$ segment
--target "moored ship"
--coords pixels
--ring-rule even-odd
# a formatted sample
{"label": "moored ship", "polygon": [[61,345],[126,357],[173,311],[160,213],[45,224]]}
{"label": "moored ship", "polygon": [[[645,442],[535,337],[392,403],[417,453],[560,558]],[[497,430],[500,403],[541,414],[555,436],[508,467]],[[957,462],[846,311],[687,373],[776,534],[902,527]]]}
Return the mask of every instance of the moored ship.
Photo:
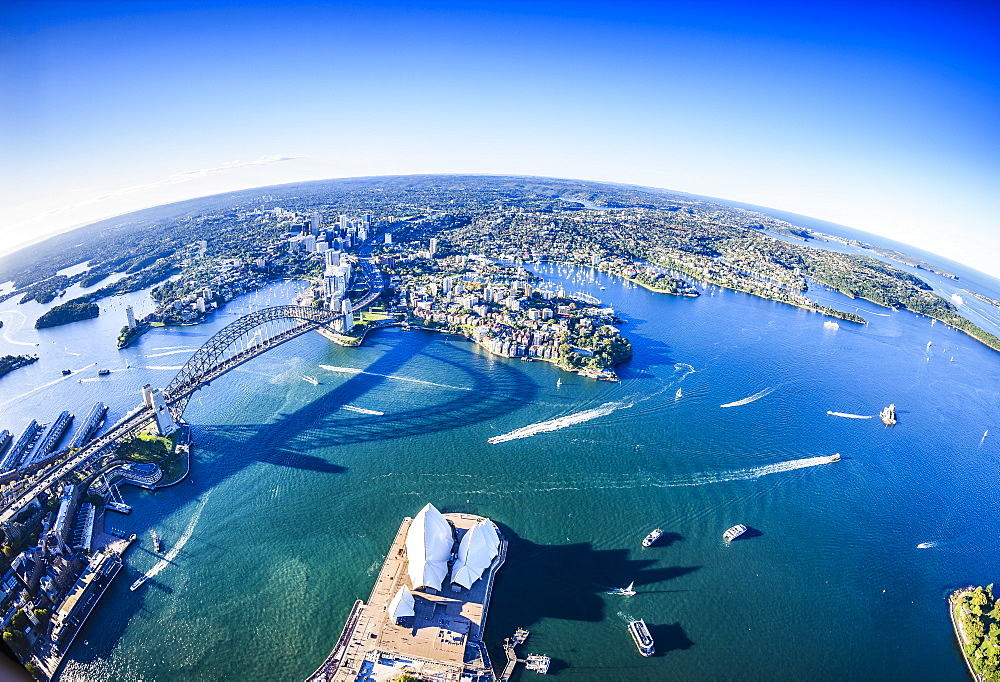
{"label": "moored ship", "polygon": [[887,425],[895,425],[897,421],[894,404],[890,404],[881,411],[879,415],[883,423]]}
{"label": "moored ship", "polygon": [[745,534],[749,529],[743,524],[738,524],[726,530],[723,535],[723,540],[728,543]]}
{"label": "moored ship", "polygon": [[652,656],[655,652],[654,641],[643,619],[629,621],[628,628],[639,651],[644,657]]}
{"label": "moored ship", "polygon": [[645,547],[649,547],[653,545],[663,534],[663,530],[658,528],[649,533],[643,540],[641,544]]}

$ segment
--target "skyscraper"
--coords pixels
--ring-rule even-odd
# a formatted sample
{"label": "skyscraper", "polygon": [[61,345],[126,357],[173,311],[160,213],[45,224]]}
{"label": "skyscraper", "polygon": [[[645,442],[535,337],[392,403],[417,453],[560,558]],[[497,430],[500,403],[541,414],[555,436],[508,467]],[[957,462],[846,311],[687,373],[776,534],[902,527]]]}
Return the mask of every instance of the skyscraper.
{"label": "skyscraper", "polygon": [[134,315],[133,307],[129,304],[126,308],[127,323],[129,328],[133,328],[137,327],[136,322]]}

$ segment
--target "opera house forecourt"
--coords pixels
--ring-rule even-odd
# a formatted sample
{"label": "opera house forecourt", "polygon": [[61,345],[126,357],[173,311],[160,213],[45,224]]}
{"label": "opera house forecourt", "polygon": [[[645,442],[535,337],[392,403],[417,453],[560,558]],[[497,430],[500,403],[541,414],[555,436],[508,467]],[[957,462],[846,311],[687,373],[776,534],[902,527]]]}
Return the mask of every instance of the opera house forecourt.
{"label": "opera house forecourt", "polygon": [[444,682],[471,682],[496,679],[482,637],[495,574],[505,560],[507,543],[491,519],[466,513],[442,513],[431,504],[426,504],[414,518],[405,517],[390,548],[367,603],[357,600],[330,655],[308,681],[393,681],[408,673],[416,679],[432,679]]}

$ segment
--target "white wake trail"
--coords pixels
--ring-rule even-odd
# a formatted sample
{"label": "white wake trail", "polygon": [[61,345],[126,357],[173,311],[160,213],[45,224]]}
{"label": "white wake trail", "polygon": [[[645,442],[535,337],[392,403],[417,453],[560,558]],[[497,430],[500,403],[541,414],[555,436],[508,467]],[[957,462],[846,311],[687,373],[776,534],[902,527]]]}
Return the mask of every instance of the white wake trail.
{"label": "white wake trail", "polygon": [[442,384],[424,380],[394,375],[387,375],[370,372],[354,368],[340,367],[321,364],[318,366],[326,371],[374,376],[396,380],[447,388],[455,390],[471,391],[473,389]]}
{"label": "white wake trail", "polygon": [[750,396],[740,400],[720,405],[721,408],[726,408],[745,405],[760,399],[771,393],[777,387],[772,387],[763,390]]}
{"label": "white wake trail", "polygon": [[679,380],[683,380],[687,376],[697,371],[692,365],[685,363],[677,363],[674,365],[675,371],[684,370],[684,374],[680,378]]}
{"label": "white wake trail", "polygon": [[[0,404],[2,406],[9,404],[36,392],[52,386],[68,379],[78,374],[89,367],[96,365],[96,362],[88,365],[78,370],[74,371],[69,375],[66,375],[45,384],[39,386],[18,396],[10,399]],[[85,378],[79,381],[87,381]]]}
{"label": "white wake trail", "polygon": [[[31,346],[36,346],[36,343],[17,341],[11,338],[9,329],[5,328],[3,332],[3,338],[9,343],[14,345]],[[21,311],[15,310],[6,310],[4,311],[0,311],[0,314],[12,313],[20,317],[21,323],[13,333],[17,333],[22,329],[28,318]]]}
{"label": "white wake trail", "polygon": [[202,512],[212,492],[208,492],[203,499],[201,504],[189,522],[187,526],[175,545],[171,548],[157,564],[145,574],[147,578],[151,578],[155,576],[173,561],[182,550],[192,535],[195,528],[200,518]]}
{"label": "white wake trail", "polygon": [[489,438],[487,442],[491,444],[496,444],[513,440],[530,437],[540,433],[555,431],[613,413],[617,409],[632,406],[619,402],[608,402],[598,407],[557,418],[525,426],[505,434]]}
{"label": "white wake trail", "polygon": [[385,413],[383,412],[357,407],[349,405],[343,405],[339,408],[346,410],[363,414],[378,416],[384,416]]}
{"label": "white wake trail", "polygon": [[740,470],[701,474],[684,483],[679,483],[675,485],[701,485],[733,481],[750,480],[773,474],[832,463],[837,460],[832,458],[836,456],[819,456],[783,462]]}
{"label": "white wake trail", "polygon": [[166,356],[185,353],[192,353],[199,349],[195,348],[186,348],[184,349],[174,350],[146,355],[143,357],[149,358],[153,358]]}
{"label": "white wake trail", "polygon": [[168,370],[175,371],[180,370],[184,367],[180,366],[146,366],[146,369],[151,370]]}
{"label": "white wake trail", "polygon": [[870,419],[874,417],[871,415],[860,415],[856,414],[831,411],[828,410],[827,413],[829,415],[840,417],[856,419]]}

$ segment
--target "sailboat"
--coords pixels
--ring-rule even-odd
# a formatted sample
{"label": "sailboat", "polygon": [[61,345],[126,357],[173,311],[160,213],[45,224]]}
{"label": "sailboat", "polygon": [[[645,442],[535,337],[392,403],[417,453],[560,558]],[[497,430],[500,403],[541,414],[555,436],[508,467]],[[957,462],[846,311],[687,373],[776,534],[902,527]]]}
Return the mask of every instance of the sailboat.
{"label": "sailboat", "polygon": [[675,394],[675,398],[680,398],[683,396],[682,389],[683,388],[678,388]]}
{"label": "sailboat", "polygon": [[557,382],[556,384],[557,388],[561,386],[561,378],[557,378]]}
{"label": "sailboat", "polygon": [[634,589],[634,581],[624,588],[618,588],[614,593],[623,596],[633,596],[637,593]]}

